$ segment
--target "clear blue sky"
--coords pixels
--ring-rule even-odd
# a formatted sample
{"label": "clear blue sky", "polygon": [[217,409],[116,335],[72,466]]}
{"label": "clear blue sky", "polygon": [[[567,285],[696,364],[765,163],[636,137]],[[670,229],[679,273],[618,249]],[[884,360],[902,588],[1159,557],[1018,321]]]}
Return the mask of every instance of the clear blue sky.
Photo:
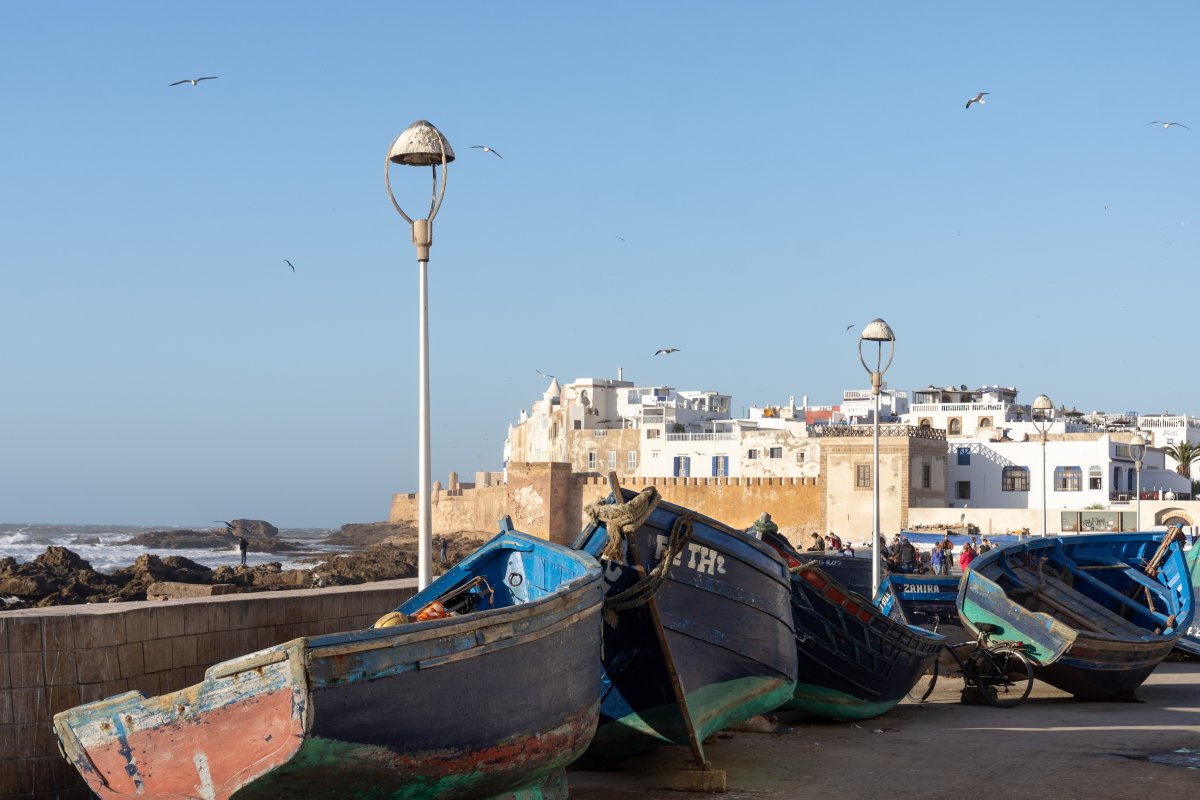
{"label": "clear blue sky", "polygon": [[[73,3],[7,5],[0,31],[0,299],[4,310],[0,442],[0,521],[178,524],[251,516],[289,527],[384,519],[392,492],[416,490],[417,275],[414,250],[382,187],[382,161],[392,137],[419,117],[435,122],[457,150],[431,253],[431,314],[434,475],[499,468],[506,426],[546,388],[538,369],[567,380],[590,375],[733,393],[735,409],[808,395],[812,403],[837,403],[842,389],[868,386],[854,347],[863,324],[884,317],[899,338],[890,386],[1000,383],[1086,410],[1200,412],[1191,348],[1200,122],[1196,88],[1200,10],[1194,3],[438,3],[412,18],[405,3]],[[413,210],[427,203],[428,171],[392,171]],[[221,76],[192,88],[168,83],[205,74]],[[990,91],[986,106],[963,109],[975,92]],[[1181,121],[1195,130],[1146,126],[1150,120]],[[490,144],[503,160],[469,146]]]}

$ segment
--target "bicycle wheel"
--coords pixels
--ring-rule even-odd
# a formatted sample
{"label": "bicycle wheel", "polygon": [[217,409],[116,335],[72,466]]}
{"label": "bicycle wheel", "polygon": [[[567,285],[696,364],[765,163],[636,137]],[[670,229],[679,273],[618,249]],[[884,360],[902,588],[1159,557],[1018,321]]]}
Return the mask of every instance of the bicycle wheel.
{"label": "bicycle wheel", "polygon": [[973,651],[967,659],[967,671],[971,673],[984,701],[990,705],[1003,708],[1012,708],[1024,701],[1031,691],[1033,682],[1033,668],[1027,657],[1017,649],[1002,645],[985,650],[981,649]]}
{"label": "bicycle wheel", "polygon": [[938,662],[935,658],[931,663],[930,667],[919,677],[911,689],[907,692],[906,697],[909,701],[916,703],[922,703],[926,701],[932,692],[937,681],[939,673]]}

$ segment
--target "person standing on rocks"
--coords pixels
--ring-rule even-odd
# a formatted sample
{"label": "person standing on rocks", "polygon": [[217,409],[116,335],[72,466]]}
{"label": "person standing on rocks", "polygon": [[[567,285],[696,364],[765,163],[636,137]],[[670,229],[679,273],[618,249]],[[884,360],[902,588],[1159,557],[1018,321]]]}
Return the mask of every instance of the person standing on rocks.
{"label": "person standing on rocks", "polygon": [[442,536],[439,543],[439,557],[442,564],[446,564],[448,557],[448,537]]}
{"label": "person standing on rocks", "polygon": [[239,547],[241,562],[241,566],[247,566],[247,560],[248,542],[243,536],[239,534]]}

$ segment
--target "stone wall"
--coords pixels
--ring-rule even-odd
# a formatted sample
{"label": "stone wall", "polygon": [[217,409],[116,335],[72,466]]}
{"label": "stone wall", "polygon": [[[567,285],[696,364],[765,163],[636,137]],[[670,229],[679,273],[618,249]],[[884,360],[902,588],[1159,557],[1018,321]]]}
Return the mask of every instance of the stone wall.
{"label": "stone wall", "polygon": [[[438,534],[465,531],[496,532],[499,519],[505,514],[507,487],[501,483],[497,485],[477,486],[456,490],[434,490],[431,499],[432,521],[433,530]],[[416,493],[394,494],[388,519],[390,523],[408,522],[415,526],[419,517]]]}
{"label": "stone wall", "polygon": [[[783,534],[797,542],[801,533],[819,529],[822,499],[820,480],[813,478],[628,478],[621,481],[622,488],[638,491],[649,485],[655,486],[665,500],[691,509],[738,529],[749,527],[763,511],[769,512]],[[583,509],[590,503],[607,496],[610,491],[606,479],[576,475],[573,483],[570,503],[572,539],[577,535],[588,521]]]}
{"label": "stone wall", "polygon": [[200,599],[57,607],[0,613],[0,798],[34,798],[44,800],[92,797],[73,766],[60,755],[50,721],[56,712],[134,689],[149,697],[178,690],[201,681],[207,668],[216,663],[299,637],[365,628],[414,593],[416,580],[408,579],[348,587],[219,596]]}

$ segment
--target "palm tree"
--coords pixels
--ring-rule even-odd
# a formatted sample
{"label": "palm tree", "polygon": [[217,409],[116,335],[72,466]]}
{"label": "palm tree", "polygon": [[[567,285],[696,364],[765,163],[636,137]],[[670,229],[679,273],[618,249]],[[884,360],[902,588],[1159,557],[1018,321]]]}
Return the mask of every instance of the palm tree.
{"label": "palm tree", "polygon": [[1163,452],[1178,462],[1176,469],[1177,473],[1190,479],[1192,463],[1200,461],[1200,448],[1184,440],[1178,444],[1165,447]]}

